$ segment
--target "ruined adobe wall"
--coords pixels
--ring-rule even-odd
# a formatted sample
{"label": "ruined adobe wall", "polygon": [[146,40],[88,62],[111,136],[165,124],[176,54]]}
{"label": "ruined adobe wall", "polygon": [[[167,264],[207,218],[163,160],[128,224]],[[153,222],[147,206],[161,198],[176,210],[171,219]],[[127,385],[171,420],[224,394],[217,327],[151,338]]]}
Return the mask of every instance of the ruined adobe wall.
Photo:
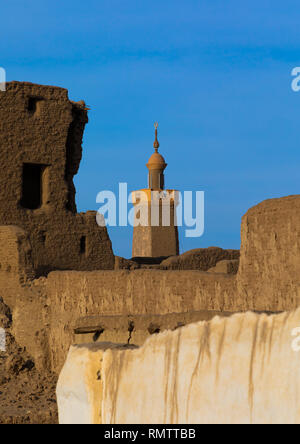
{"label": "ruined adobe wall", "polygon": [[223,312],[233,312],[250,310],[275,312],[292,310],[300,306],[300,284],[299,280],[300,250],[298,246],[299,233],[300,195],[294,197],[264,202],[250,210],[243,219],[242,230],[241,264],[238,275],[230,275],[189,270],[144,270],[94,271],[90,272],[70,271],[58,271],[50,273],[47,278],[41,278],[27,283],[26,290],[20,291],[13,314],[14,330],[17,341],[22,345],[26,345],[30,353],[37,358],[37,363],[45,363],[56,371],[60,370],[70,344],[77,341],[73,331],[79,317],[91,315],[113,315],[162,314],[212,310]]}
{"label": "ruined adobe wall", "polygon": [[198,270],[207,271],[212,268],[216,266],[217,263],[223,260],[238,260],[240,256],[240,250],[225,250],[221,248],[217,247],[210,247],[208,248],[201,248],[190,250],[178,256],[170,257],[164,260],[160,264],[160,269],[177,270]]}
{"label": "ruined adobe wall", "polygon": [[[53,269],[75,269],[79,270],[114,269],[114,257],[110,240],[105,227],[99,227],[96,222],[96,212],[76,214],[75,191],[72,177],[77,173],[82,153],[82,139],[84,128],[88,120],[86,107],[83,102],[70,102],[67,89],[17,82],[9,82],[6,91],[0,94],[0,160],[1,164],[0,185],[0,225],[17,225],[27,232],[32,250],[32,260],[37,276],[42,275]],[[24,166],[30,164],[42,170],[40,206],[33,209],[24,203]],[[27,176],[27,186],[36,188],[36,184]]]}
{"label": "ruined adobe wall", "polygon": [[[18,342],[22,345],[26,344],[31,354],[38,357],[37,364],[43,366],[45,362],[52,370],[59,372],[64,361],[70,345],[77,341],[74,331],[79,317],[98,314],[107,315],[165,314],[165,313],[214,310],[223,311],[227,307],[232,307],[227,311],[234,311],[234,278],[230,276],[217,275],[193,271],[182,271],[138,270],[134,271],[53,272],[46,278],[41,278],[32,282],[17,303],[14,312],[14,333]],[[48,344],[41,350],[43,341]],[[38,343],[35,338],[40,338]]]}
{"label": "ruined adobe wall", "polygon": [[[288,291],[279,299],[276,287],[270,288],[267,292],[265,285],[261,282],[261,289],[254,292],[258,282],[253,281],[252,285],[254,290],[250,298],[248,292],[243,291],[239,292],[237,288],[237,279],[235,275],[218,274],[192,271],[133,270],[135,271],[101,271],[85,273],[79,272],[55,272],[50,274],[45,282],[45,286],[48,297],[48,304],[51,308],[51,361],[54,369],[59,369],[68,343],[76,342],[76,338],[73,332],[75,318],[91,314],[113,315],[144,314],[159,314],[201,311],[237,312],[251,310],[276,312],[295,309],[300,305],[300,297],[295,297],[294,293]],[[282,285],[290,286],[289,276],[282,273]],[[274,262],[277,260],[275,255]]]}
{"label": "ruined adobe wall", "polygon": [[[71,164],[67,166],[67,158],[78,157],[72,173],[77,170],[81,157],[81,132],[76,142],[71,136],[77,130],[74,126],[80,113],[80,122],[78,122],[80,128],[88,122],[87,112],[82,105],[69,102],[68,91],[62,88],[38,85],[24,82],[9,82],[6,86],[6,92],[0,95],[0,132],[1,158],[4,168],[0,175],[1,186],[0,191],[1,213],[1,219],[18,216],[20,221],[25,217],[19,204],[22,196],[22,162],[50,166],[50,175],[44,206],[51,211],[55,204],[57,212],[64,212],[66,204],[70,198],[69,193],[68,183],[65,179],[65,173],[70,174]],[[74,207],[74,202],[70,202],[70,207]],[[74,151],[73,155],[69,151]]]}
{"label": "ruined adobe wall", "polygon": [[259,309],[268,309],[276,305],[279,310],[288,310],[298,307],[300,302],[300,195],[279,198],[265,201],[250,209],[243,217],[241,228],[241,255],[239,269],[237,277],[238,292],[241,297],[247,299],[250,305],[255,305]]}

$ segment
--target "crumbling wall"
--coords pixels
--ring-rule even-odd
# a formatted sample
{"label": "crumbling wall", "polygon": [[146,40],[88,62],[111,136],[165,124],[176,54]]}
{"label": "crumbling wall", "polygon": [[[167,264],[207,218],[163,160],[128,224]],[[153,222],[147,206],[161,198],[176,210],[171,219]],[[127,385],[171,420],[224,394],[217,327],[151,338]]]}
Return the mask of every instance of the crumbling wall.
{"label": "crumbling wall", "polygon": [[[219,263],[219,262],[224,261],[235,261],[235,264],[232,268],[232,273],[236,273],[238,269],[238,265],[240,253],[239,250],[233,250],[231,249],[227,250],[217,247],[209,247],[207,248],[202,248],[190,250],[178,256],[162,257],[135,257],[130,260],[119,257],[115,257],[115,269],[133,269],[142,268],[168,270],[192,270],[209,271]],[[225,267],[220,266],[220,272],[228,272]]]}
{"label": "crumbling wall", "polygon": [[65,357],[68,346],[75,341],[74,328],[79,317],[91,315],[136,315],[178,313],[215,310],[221,312],[234,312],[247,310],[277,312],[296,309],[300,304],[300,290],[298,269],[300,261],[298,244],[300,204],[300,196],[265,202],[250,210],[243,219],[242,230],[241,264],[238,275],[229,275],[183,270],[139,270],[99,271],[86,273],[80,272],[52,272],[43,283],[43,292],[47,293],[48,318],[49,326],[50,362],[53,369],[59,370]]}
{"label": "crumbling wall", "polygon": [[[19,344],[26,346],[40,368],[45,366],[57,372],[61,369],[69,346],[77,340],[74,331],[79,317],[98,315],[122,316],[135,315],[160,315],[203,311],[234,312],[247,310],[277,312],[296,309],[300,305],[299,276],[298,271],[300,260],[298,244],[299,218],[300,211],[299,196],[264,203],[250,210],[243,220],[242,231],[241,265],[238,275],[232,275],[191,270],[151,270],[144,269],[130,270],[103,270],[86,272],[78,271],[59,271],[51,272],[48,277],[32,280],[30,272],[25,272],[19,264],[19,272],[10,275],[5,261],[0,273],[3,284],[1,295],[5,302],[13,300],[13,330]],[[5,238],[17,248],[26,244],[23,231],[16,236],[16,230],[5,227],[3,233],[3,246],[5,250]],[[18,277],[22,275],[27,277],[25,283]],[[5,234],[5,230],[10,231],[10,235]],[[23,255],[21,247],[18,254]],[[5,257],[4,249],[1,256]],[[12,260],[16,259],[13,253]]]}
{"label": "crumbling wall", "polygon": [[87,110],[83,102],[74,103],[69,100],[67,89],[17,82],[9,82],[6,87],[6,91],[0,95],[0,160],[1,164],[0,185],[0,225],[16,225],[25,230],[28,234],[32,250],[32,261],[37,276],[45,275],[52,269],[75,269],[79,270],[114,269],[114,257],[110,240],[105,227],[98,227],[96,220],[96,212],[76,214],[75,191],[72,177],[77,173],[82,153],[82,138],[85,125],[88,121]]}
{"label": "crumbling wall", "polygon": [[[44,320],[40,317],[40,322],[36,322],[35,332],[39,332],[39,336],[43,337],[43,331],[47,332],[49,348],[45,349],[47,365],[56,372],[60,371],[70,344],[76,342],[76,336],[74,332],[78,318],[95,314],[110,315],[129,315],[180,313],[189,311],[212,310],[224,311],[226,307],[234,308],[234,279],[230,277],[198,272],[169,272],[152,270],[120,271],[103,271],[90,272],[52,272],[46,277],[33,282],[30,287],[31,291],[40,293],[47,296],[33,299],[29,296],[20,300],[14,321],[17,329],[30,327],[26,319],[30,313],[44,313]],[[26,334],[22,329],[22,338],[26,341]],[[32,335],[33,330],[31,324],[28,337]],[[48,329],[43,326],[48,323]],[[35,350],[37,344],[32,344]],[[34,356],[36,351],[31,352]]]}
{"label": "crumbling wall", "polygon": [[208,270],[209,272],[216,273],[236,274],[237,274],[239,266],[239,262],[238,258],[233,260],[222,260],[218,262],[217,262],[216,266],[213,267]]}
{"label": "crumbling wall", "polygon": [[[16,227],[2,227],[3,239],[2,258],[11,249],[5,243],[12,244],[14,248],[11,252],[11,262],[9,258],[4,259],[14,273],[7,274],[6,265],[0,275],[3,279],[3,286],[0,290],[0,294],[13,309],[13,332],[19,344],[26,347],[34,359],[39,369],[48,368],[57,372],[61,369],[70,345],[76,341],[74,330],[80,317],[99,314],[116,316],[139,315],[159,315],[173,313],[183,313],[178,321],[186,319],[184,313],[213,310],[224,311],[226,306],[230,311],[235,310],[237,302],[234,303],[235,286],[233,277],[219,275],[216,280],[215,275],[194,271],[162,271],[158,270],[112,271],[78,272],[74,271],[52,272],[45,278],[33,279],[33,273],[30,261],[30,243],[24,231]],[[21,257],[17,261],[18,269],[14,264],[17,257]],[[149,334],[145,330],[144,339]],[[108,336],[112,338],[112,329]],[[112,325],[117,325],[111,318]]]}
{"label": "crumbling wall", "polygon": [[221,248],[217,247],[210,247],[208,248],[202,248],[190,250],[178,256],[175,256],[168,258],[161,262],[160,267],[161,269],[178,270],[197,270],[208,271],[210,268],[215,267],[218,262],[222,260],[235,260],[239,259],[240,255],[239,250],[225,250]]}

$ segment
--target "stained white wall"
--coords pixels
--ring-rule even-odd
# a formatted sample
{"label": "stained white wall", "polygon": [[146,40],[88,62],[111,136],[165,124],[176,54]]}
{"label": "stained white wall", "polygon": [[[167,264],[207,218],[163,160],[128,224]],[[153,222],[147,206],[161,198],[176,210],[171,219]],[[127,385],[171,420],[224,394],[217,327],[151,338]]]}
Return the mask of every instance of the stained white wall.
{"label": "stained white wall", "polygon": [[[125,423],[159,423],[163,424],[190,423],[244,424],[255,423],[275,424],[280,423],[300,423],[300,310],[269,317],[252,313],[236,314],[229,318],[215,318],[209,322],[201,322],[153,336],[147,340],[143,347],[133,350],[111,349],[109,345],[95,354],[95,346],[72,347],[58,385],[58,396],[61,422],[76,422],[81,411],[83,416],[87,415],[86,422],[100,422],[108,424]],[[78,373],[76,361],[84,355],[88,357],[89,364],[83,364],[85,376]],[[95,386],[95,359],[102,379]],[[88,395],[80,401],[83,389]],[[98,404],[92,405],[96,398]]]}

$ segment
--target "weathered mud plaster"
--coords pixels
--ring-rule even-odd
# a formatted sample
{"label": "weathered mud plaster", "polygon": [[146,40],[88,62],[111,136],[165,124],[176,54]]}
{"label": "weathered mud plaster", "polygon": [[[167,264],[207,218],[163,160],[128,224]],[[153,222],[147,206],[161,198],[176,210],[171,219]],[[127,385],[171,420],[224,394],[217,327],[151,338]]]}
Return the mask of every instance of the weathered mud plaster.
{"label": "weathered mud plaster", "polygon": [[5,93],[0,93],[0,161],[1,165],[0,182],[0,225],[13,225],[24,229],[30,245],[33,267],[36,276],[44,275],[54,269],[72,269],[81,270],[114,269],[114,258],[110,240],[105,227],[99,227],[96,222],[96,212],[77,213],[75,201],[75,189],[72,178],[77,174],[82,155],[82,139],[85,126],[88,121],[87,109],[84,102],[70,102],[67,89],[21,82],[8,82]]}
{"label": "weathered mud plaster", "polygon": [[118,347],[105,345],[85,345],[72,347],[60,377],[57,390],[60,420],[63,424],[76,422],[114,424],[181,424],[186,423],[195,424],[300,424],[300,359],[299,345],[300,339],[292,335],[294,329],[300,326],[300,309],[293,312],[270,316],[251,313],[237,314],[229,318],[215,318],[209,322],[201,322],[153,336],[140,348],[135,350],[123,350]]}

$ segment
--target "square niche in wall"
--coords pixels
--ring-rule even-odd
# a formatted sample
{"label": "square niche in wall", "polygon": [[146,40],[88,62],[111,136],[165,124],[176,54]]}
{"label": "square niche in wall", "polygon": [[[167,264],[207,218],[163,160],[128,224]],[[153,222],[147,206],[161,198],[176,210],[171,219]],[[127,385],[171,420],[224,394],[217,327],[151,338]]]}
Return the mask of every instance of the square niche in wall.
{"label": "square niche in wall", "polygon": [[21,206],[24,208],[33,210],[41,207],[43,203],[43,188],[45,188],[44,180],[43,180],[46,176],[47,165],[30,163],[23,163],[22,180],[22,189]]}

